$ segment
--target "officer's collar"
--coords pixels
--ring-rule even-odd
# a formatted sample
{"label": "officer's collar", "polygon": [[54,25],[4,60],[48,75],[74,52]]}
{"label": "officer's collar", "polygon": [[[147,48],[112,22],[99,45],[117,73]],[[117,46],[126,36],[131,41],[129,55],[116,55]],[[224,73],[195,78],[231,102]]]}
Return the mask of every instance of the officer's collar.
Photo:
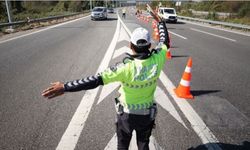
{"label": "officer's collar", "polygon": [[149,53],[139,53],[132,55],[128,53],[126,53],[129,57],[135,59],[133,58],[141,60],[143,60],[148,58],[152,55]]}

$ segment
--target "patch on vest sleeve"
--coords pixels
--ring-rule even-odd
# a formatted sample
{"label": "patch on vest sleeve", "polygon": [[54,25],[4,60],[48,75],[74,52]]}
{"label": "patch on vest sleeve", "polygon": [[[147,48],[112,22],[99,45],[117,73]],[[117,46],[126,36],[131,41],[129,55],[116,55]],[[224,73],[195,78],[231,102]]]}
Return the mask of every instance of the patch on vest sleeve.
{"label": "patch on vest sleeve", "polygon": [[116,70],[124,66],[124,63],[118,63],[115,65],[110,67],[110,70],[114,72],[118,71]]}

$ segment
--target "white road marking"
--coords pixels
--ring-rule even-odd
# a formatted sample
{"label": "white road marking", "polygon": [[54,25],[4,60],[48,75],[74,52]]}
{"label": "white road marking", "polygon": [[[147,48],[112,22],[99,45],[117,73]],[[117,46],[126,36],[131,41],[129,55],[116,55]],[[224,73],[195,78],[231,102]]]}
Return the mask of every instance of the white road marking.
{"label": "white road marking", "polygon": [[236,31],[226,30],[228,29],[222,29],[217,27],[213,27],[208,25],[204,25],[199,23],[196,23],[184,20],[180,20],[183,22],[190,23],[188,24],[193,24],[199,26],[205,27],[217,30],[219,30],[223,31],[237,34],[246,36],[250,36],[250,34],[248,33],[244,33]]}
{"label": "white road marking", "polygon": [[111,139],[107,145],[104,149],[105,150],[117,150],[117,134],[114,134],[114,135]]}
{"label": "white road marking", "polygon": [[118,42],[123,41],[123,40],[130,41],[130,38],[128,34],[123,27],[122,29],[121,27],[120,34],[118,40]]}
{"label": "white road marking", "polygon": [[136,133],[137,132],[133,131],[132,136],[132,138],[130,142],[129,150],[134,150],[138,149],[137,146],[136,137]]}
{"label": "white road marking", "polygon": [[236,42],[236,40],[222,36],[214,34],[200,30],[192,28],[190,28],[191,30],[203,33],[217,37],[231,41]]}
{"label": "white road marking", "polygon": [[[184,122],[181,118],[174,106],[171,102],[168,97],[160,87],[157,87],[156,89],[155,96],[155,100],[157,103],[158,104],[162,106],[160,107],[162,107],[168,112],[180,123],[187,129],[188,129]],[[164,82],[163,80],[162,83]]]}
{"label": "white road marking", "polygon": [[123,47],[117,50],[115,50],[115,52],[113,56],[113,59],[118,57],[125,53],[131,53],[132,52],[130,48],[126,46]]}
{"label": "white road marking", "polygon": [[[114,135],[111,139],[107,145],[104,149],[105,150],[117,150],[117,134],[114,134]],[[153,136],[150,137],[149,149],[152,150],[162,150],[162,149],[157,142]],[[134,130],[133,132],[132,138],[131,140],[129,150],[135,150],[139,148],[137,148],[136,139],[136,134]]]}
{"label": "white road marking", "polygon": [[167,31],[170,33],[184,39],[187,40],[187,38],[178,34],[175,33],[171,31]]}
{"label": "white road marking", "polygon": [[[76,111],[69,124],[60,141],[58,145],[57,146],[56,150],[74,150],[76,145],[84,126],[89,114],[93,104],[99,88],[95,88],[97,89],[91,90],[86,92],[81,101]],[[112,55],[114,51],[118,37],[120,28],[120,23],[121,22],[117,21],[117,25],[115,33],[113,38],[105,55],[97,71],[97,73],[101,72],[102,71],[106,68],[107,68],[112,57]]]}
{"label": "white road marking", "polygon": [[6,40],[0,41],[0,44],[10,41],[24,37],[34,34],[42,32],[56,27],[64,25],[70,23],[83,19],[84,19],[90,16],[89,14],[88,16],[87,16],[77,19],[62,23],[48,27],[47,28],[36,31],[30,33],[15,37],[11,38]]}
{"label": "white road marking", "polygon": [[124,28],[129,35],[130,38],[132,34],[132,33],[124,23],[118,14],[117,12],[118,20],[120,20],[121,23]]}
{"label": "white road marking", "polygon": [[105,98],[117,88],[121,85],[120,84],[119,82],[114,82],[116,83],[111,83],[107,85],[103,86],[102,91],[100,95],[100,97],[97,103],[97,105],[102,102]]}
{"label": "white road marking", "polygon": [[221,150],[221,148],[216,144],[214,143],[220,143],[211,131],[206,125],[200,117],[195,111],[192,107],[187,101],[186,99],[180,98],[177,97],[173,90],[174,89],[176,88],[173,84],[168,78],[164,72],[162,71],[160,75],[161,82],[162,81],[164,81],[163,84],[173,98],[176,103],[179,107],[190,123],[192,128],[193,128],[196,133],[200,138],[203,144],[206,144],[206,147],[210,150]]}

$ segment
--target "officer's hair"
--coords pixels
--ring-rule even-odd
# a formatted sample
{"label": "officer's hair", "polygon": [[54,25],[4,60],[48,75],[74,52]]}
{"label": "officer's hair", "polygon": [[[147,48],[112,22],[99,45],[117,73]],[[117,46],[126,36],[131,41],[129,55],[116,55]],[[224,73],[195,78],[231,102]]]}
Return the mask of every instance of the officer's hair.
{"label": "officer's hair", "polygon": [[134,50],[136,53],[149,53],[149,49],[151,46],[151,44],[144,45],[146,44],[143,43],[146,43],[146,40],[138,40],[137,43],[137,45],[134,45],[131,41],[131,46]]}

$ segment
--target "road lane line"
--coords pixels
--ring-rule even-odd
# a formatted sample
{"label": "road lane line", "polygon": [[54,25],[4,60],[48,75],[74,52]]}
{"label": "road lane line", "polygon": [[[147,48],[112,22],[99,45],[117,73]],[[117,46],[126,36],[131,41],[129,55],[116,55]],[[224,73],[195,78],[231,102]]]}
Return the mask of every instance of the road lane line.
{"label": "road lane line", "polygon": [[113,59],[118,57],[125,53],[131,53],[131,49],[129,47],[125,46],[122,47],[115,51],[114,56],[113,54]]}
{"label": "road lane line", "polygon": [[83,19],[84,19],[90,16],[89,14],[88,16],[87,16],[77,19],[62,23],[48,27],[44,29],[38,30],[40,31],[35,31],[30,33],[15,37],[11,38],[6,40],[0,41],[0,44],[10,41],[24,37],[34,34],[42,32],[56,27],[64,25],[70,23]]}
{"label": "road lane line", "polygon": [[203,33],[217,37],[228,40],[235,42],[236,42],[236,40],[222,36],[214,34],[200,30],[192,28],[190,28],[191,30]]}
{"label": "road lane line", "polygon": [[[94,102],[99,89],[99,87],[97,88],[86,92],[81,101],[69,124],[62,137],[58,145],[57,146],[56,150],[74,150],[85,124]],[[116,44],[119,34],[120,27],[120,23],[118,20],[115,33],[113,38],[103,59],[98,69],[96,74],[102,71],[107,68],[112,57]]]}
{"label": "road lane line", "polygon": [[237,34],[247,36],[249,37],[250,35],[249,33],[244,33],[236,31],[233,31],[229,30],[216,27],[214,27],[206,25],[201,24],[188,21],[184,20],[180,20],[183,22],[184,22],[195,25],[209,28],[217,30],[219,30],[223,31]]}
{"label": "road lane line", "polygon": [[[169,98],[159,86],[157,86],[156,89],[155,93],[154,97],[155,95],[155,100],[157,103],[158,104],[164,109],[181,124],[188,130],[189,130],[187,126],[186,126],[184,122],[181,118],[179,114],[172,103]],[[163,84],[163,81],[162,82]]]}
{"label": "road lane line", "polygon": [[187,101],[186,99],[180,98],[177,97],[173,90],[174,89],[176,88],[173,84],[168,78],[164,72],[162,71],[160,75],[161,82],[162,81],[164,81],[163,84],[167,90],[173,98],[176,103],[187,119],[190,123],[192,128],[193,128],[196,133],[200,138],[202,142],[208,149],[209,150],[221,150],[221,148],[216,144],[214,143],[220,143],[211,131],[206,125],[201,118]]}
{"label": "road lane line", "polygon": [[117,12],[118,17],[118,21],[119,19],[122,25],[129,35],[131,38],[132,33],[124,23],[120,17],[118,13]]}
{"label": "road lane line", "polygon": [[115,83],[111,83],[107,85],[103,86],[103,87],[98,100],[97,105],[100,103],[110,94],[117,88],[121,85],[120,84],[119,82],[113,82]]}
{"label": "road lane line", "polygon": [[170,33],[184,39],[187,40],[187,38],[178,34],[175,33],[171,31],[167,31]]}
{"label": "road lane line", "polygon": [[124,40],[129,42],[130,40],[130,38],[128,34],[124,28],[121,28],[120,34],[119,38],[117,42],[120,42]]}

